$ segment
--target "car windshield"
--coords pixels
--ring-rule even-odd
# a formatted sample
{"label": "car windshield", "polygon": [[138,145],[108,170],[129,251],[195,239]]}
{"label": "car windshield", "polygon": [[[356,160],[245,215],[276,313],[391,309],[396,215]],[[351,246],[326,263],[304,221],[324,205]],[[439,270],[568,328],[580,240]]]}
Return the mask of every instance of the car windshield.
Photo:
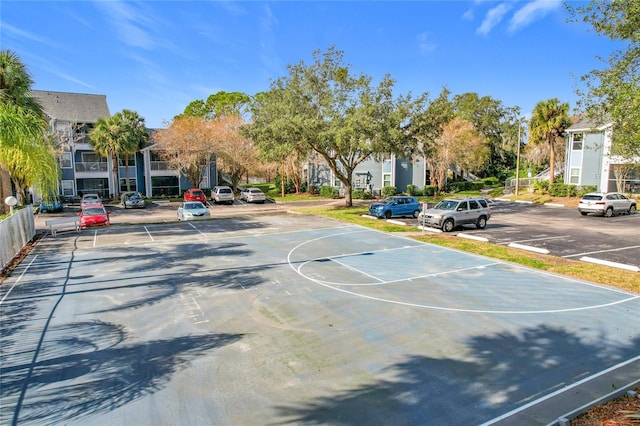
{"label": "car windshield", "polygon": [[231,189],[227,188],[221,188],[219,191],[219,193],[231,193]]}
{"label": "car windshield", "polygon": [[203,204],[198,202],[197,203],[193,202],[195,203],[186,203],[185,205],[185,209],[191,210],[194,209],[200,209],[204,208]]}
{"label": "car windshield", "polygon": [[397,201],[397,199],[393,197],[387,197],[380,202],[383,204],[391,204]]}
{"label": "car windshield", "polygon": [[602,198],[602,196],[600,195],[585,195],[584,197],[583,195],[583,200],[601,200]]}
{"label": "car windshield", "polygon": [[262,192],[261,190],[257,189],[250,189],[249,192],[254,194],[258,194]]}
{"label": "car windshield", "polygon": [[100,208],[89,208],[83,210],[83,215],[87,216],[91,216],[104,215],[105,213],[104,209]]}
{"label": "car windshield", "polygon": [[191,191],[191,194],[195,196],[199,196],[203,195],[202,191]]}
{"label": "car windshield", "polygon": [[440,202],[433,208],[437,209],[442,210],[455,210],[458,204],[458,202],[457,201],[449,200],[444,200]]}

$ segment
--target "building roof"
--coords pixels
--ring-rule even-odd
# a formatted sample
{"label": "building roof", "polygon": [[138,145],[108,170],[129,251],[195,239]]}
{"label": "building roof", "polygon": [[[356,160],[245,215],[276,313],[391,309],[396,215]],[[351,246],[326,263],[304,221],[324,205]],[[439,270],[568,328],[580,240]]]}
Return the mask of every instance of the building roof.
{"label": "building roof", "polygon": [[42,106],[45,113],[51,118],[57,120],[68,121],[74,123],[95,123],[101,118],[109,118],[110,114],[105,95],[87,94],[34,90],[30,93]]}
{"label": "building roof", "polygon": [[567,132],[592,132],[595,130],[602,131],[611,125],[611,123],[607,123],[603,125],[602,124],[598,124],[592,120],[587,117],[580,117],[575,123],[566,129]]}

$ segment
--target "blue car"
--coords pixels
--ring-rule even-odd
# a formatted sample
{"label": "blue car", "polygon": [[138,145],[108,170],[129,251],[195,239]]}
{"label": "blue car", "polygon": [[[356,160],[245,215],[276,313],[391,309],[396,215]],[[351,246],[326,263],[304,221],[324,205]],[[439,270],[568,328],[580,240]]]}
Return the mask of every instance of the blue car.
{"label": "blue car", "polygon": [[415,197],[401,196],[392,196],[384,199],[380,202],[374,203],[369,206],[369,215],[379,218],[384,218],[388,219],[392,217],[403,216],[409,216],[417,218],[421,210],[419,202]]}
{"label": "blue car", "polygon": [[50,199],[41,201],[39,207],[39,212],[44,213],[42,212],[50,213],[55,212],[59,212],[63,211],[63,205],[61,200],[57,198],[52,198]]}

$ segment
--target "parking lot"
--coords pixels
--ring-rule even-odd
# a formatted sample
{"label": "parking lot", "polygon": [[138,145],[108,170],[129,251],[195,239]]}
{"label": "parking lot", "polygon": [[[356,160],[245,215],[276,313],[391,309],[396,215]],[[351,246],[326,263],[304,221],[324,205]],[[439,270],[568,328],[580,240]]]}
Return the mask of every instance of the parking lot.
{"label": "parking lot", "polygon": [[[492,216],[484,230],[477,229],[473,226],[458,227],[454,232],[485,239],[492,243],[504,245],[517,244],[531,250],[540,250],[556,256],[579,260],[584,257],[640,268],[640,214],[615,216],[610,218],[595,216],[583,216],[574,208],[553,205],[549,206],[498,200],[491,203]],[[407,218],[398,218],[409,226],[420,226],[419,220]],[[426,232],[434,232],[428,228]]]}
{"label": "parking lot", "polygon": [[[640,296],[632,294],[322,218],[303,215],[259,214],[195,222],[156,221],[125,226],[106,227],[45,237],[0,290],[0,304],[3,324],[0,396],[0,424],[444,424],[545,424],[599,396],[639,378],[640,331],[636,325]],[[548,403],[562,398],[570,398],[551,410]],[[583,390],[602,379],[603,384]]]}

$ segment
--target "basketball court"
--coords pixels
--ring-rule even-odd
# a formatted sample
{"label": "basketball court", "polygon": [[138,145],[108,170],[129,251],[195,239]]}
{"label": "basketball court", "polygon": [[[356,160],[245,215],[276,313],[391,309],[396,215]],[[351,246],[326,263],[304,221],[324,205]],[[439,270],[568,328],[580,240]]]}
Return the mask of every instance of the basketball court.
{"label": "basketball court", "polygon": [[[0,289],[2,332],[0,423],[5,424],[466,424],[526,424],[545,424],[599,396],[601,389],[583,388],[606,372],[626,371],[613,385],[620,387],[639,379],[640,329],[637,325],[640,296],[609,288],[327,219],[302,215],[271,216],[180,223],[115,226],[45,237]],[[535,408],[568,394],[573,398],[563,412]]]}

